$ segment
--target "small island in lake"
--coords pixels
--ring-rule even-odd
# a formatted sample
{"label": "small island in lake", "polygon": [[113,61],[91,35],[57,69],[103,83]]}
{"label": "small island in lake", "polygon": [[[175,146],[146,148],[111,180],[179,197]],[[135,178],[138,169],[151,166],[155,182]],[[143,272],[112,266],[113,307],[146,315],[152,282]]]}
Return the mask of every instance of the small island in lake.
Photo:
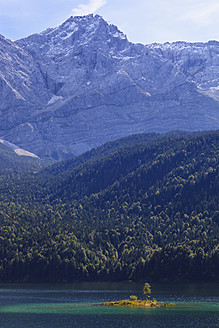
{"label": "small island in lake", "polygon": [[[101,304],[104,306],[113,306],[132,307],[136,307],[151,308],[166,307],[170,307],[175,305],[175,303],[171,303],[159,302],[155,299],[151,300],[148,299],[144,300],[139,300],[136,295],[132,295],[129,300],[124,300],[105,302]],[[150,284],[146,283],[145,284],[143,290],[143,294],[145,294],[148,298],[151,293],[151,288]]]}
{"label": "small island in lake", "polygon": [[176,305],[174,304],[176,303],[172,303],[158,302],[155,300],[121,300],[119,301],[115,301],[102,303],[102,305],[107,306],[114,306],[133,307],[143,307],[147,308],[160,307],[168,307]]}

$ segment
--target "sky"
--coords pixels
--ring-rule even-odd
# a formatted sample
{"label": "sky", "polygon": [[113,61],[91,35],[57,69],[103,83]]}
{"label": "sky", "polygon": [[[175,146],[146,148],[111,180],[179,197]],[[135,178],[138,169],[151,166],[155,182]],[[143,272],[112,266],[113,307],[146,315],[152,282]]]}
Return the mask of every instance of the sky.
{"label": "sky", "polygon": [[0,0],[0,34],[10,39],[15,40],[44,30],[49,27],[54,27],[62,23],[71,16],[78,16],[94,13],[101,15],[108,23],[116,25],[121,31],[125,33],[130,41],[146,44],[156,42],[162,43],[166,42],[181,41],[195,42],[213,40],[219,40],[219,0],[112,0]]}

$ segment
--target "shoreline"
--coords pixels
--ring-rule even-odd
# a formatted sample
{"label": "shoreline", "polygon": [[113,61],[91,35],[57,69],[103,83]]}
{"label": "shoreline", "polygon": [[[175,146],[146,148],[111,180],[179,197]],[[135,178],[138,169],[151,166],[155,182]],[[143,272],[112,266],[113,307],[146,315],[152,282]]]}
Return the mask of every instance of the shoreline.
{"label": "shoreline", "polygon": [[118,300],[120,301],[115,301],[105,302],[100,305],[105,306],[112,306],[131,307],[137,307],[150,308],[167,307],[171,307],[177,305],[174,303],[169,303],[161,302],[157,302],[157,300]]}

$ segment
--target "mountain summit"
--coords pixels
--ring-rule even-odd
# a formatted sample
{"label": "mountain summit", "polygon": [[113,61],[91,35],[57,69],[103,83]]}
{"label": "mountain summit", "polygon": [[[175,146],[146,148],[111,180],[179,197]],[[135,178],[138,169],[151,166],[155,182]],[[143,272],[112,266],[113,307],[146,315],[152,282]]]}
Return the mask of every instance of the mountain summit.
{"label": "mountain summit", "polygon": [[14,42],[0,36],[0,137],[42,157],[51,157],[59,159],[78,154],[107,141],[135,133],[146,132],[164,132],[172,130],[206,130],[219,129],[219,43],[215,41],[193,44],[184,42],[144,45],[130,43],[124,34],[114,25],[110,25],[99,15],[88,15],[81,17],[71,17],[57,28],[50,28],[42,32]]}

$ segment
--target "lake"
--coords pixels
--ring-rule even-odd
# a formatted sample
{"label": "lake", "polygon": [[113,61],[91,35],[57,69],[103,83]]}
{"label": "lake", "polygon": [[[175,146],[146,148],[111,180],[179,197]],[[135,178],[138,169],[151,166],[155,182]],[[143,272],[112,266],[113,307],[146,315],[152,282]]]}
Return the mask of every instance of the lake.
{"label": "lake", "polygon": [[142,290],[144,283],[126,283],[84,283],[62,284],[0,284],[0,328],[68,328],[78,327],[82,328],[93,327],[97,328],[101,327],[106,328],[112,327],[119,328],[125,327],[152,328],[219,328],[219,284],[152,284],[152,294],[158,301],[175,302],[177,306],[168,308],[153,308],[151,309],[133,308],[104,307],[99,304],[106,301],[130,298],[130,294],[143,298]]}

